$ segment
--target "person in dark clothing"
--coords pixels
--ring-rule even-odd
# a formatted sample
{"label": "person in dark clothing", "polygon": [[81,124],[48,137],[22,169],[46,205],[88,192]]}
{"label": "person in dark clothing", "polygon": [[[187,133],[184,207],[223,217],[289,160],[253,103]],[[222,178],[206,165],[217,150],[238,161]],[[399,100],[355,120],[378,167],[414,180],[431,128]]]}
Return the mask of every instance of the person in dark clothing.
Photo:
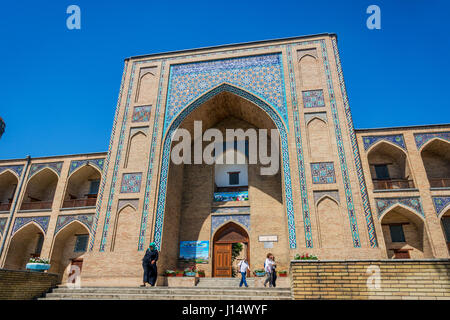
{"label": "person in dark clothing", "polygon": [[141,287],[145,287],[147,282],[148,283],[152,286],[156,285],[157,273],[157,267],[156,262],[158,259],[158,252],[156,248],[156,243],[152,242],[147,250],[142,261],[144,261],[142,263],[144,271],[143,280],[143,285],[141,285]]}
{"label": "person in dark clothing", "polygon": [[273,263],[272,268],[272,274],[271,281],[272,287],[276,287],[276,282],[277,276],[276,267],[275,258],[276,257],[272,256]]}

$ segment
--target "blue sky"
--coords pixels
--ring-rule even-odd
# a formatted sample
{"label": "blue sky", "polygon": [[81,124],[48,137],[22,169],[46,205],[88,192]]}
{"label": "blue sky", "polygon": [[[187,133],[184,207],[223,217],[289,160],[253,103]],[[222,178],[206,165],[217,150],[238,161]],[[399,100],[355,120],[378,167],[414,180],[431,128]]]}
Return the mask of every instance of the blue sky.
{"label": "blue sky", "polygon": [[[449,83],[450,67],[449,56],[450,46],[449,25],[450,1],[393,0],[389,1],[270,1],[136,1],[59,0],[55,1],[10,1],[3,3],[0,13],[0,29],[2,70],[0,80],[0,115],[6,122],[6,132],[0,140],[0,159],[4,159],[107,151],[123,67],[123,59],[135,55],[327,32],[337,33],[343,68],[355,127],[363,128],[450,123]],[[67,30],[66,25],[66,7],[76,3],[81,9],[81,30]],[[366,7],[376,3],[381,9],[381,30],[366,29]]]}

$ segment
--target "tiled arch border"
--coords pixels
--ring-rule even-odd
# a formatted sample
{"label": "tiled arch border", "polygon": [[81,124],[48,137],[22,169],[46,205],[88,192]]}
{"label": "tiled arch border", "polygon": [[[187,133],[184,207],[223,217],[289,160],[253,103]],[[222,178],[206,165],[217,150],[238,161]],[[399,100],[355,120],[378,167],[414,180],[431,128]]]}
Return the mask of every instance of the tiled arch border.
{"label": "tiled arch border", "polygon": [[265,111],[275,124],[280,133],[282,154],[282,160],[284,179],[286,210],[288,225],[289,244],[291,249],[296,249],[296,231],[295,226],[291,179],[289,160],[288,139],[285,126],[281,118],[273,108],[266,102],[246,91],[237,87],[227,84],[222,84],[199,97],[182,111],[171,124],[165,136],[164,140],[160,178],[156,214],[154,228],[154,235],[153,240],[159,249],[161,246],[165,206],[166,200],[167,182],[170,158],[170,151],[172,140],[171,138],[174,132],[188,115],[199,106],[213,97],[222,92],[229,92],[237,95],[252,102]]}
{"label": "tiled arch border", "polygon": [[[370,247],[378,247],[376,236],[364,175],[362,168],[359,152],[344,81],[336,39],[334,36],[331,41],[333,48],[335,59],[348,127],[361,194],[366,222],[369,235]],[[160,114],[162,87],[164,76],[164,68],[167,61],[180,58],[179,56],[160,59],[162,58],[154,58],[133,62],[125,110],[125,116],[128,111],[128,106],[131,98],[131,94],[135,69],[135,64],[139,64],[153,62],[162,62],[158,91],[158,95],[154,119],[153,132],[151,143],[147,181],[144,202],[144,207],[141,220],[141,228],[139,242],[144,238],[146,230],[146,223],[148,216],[150,197],[152,174],[156,159],[154,159],[157,142],[157,137]],[[325,44],[325,40],[306,41],[302,41],[286,44],[263,46],[256,48],[234,49],[227,49],[206,54],[203,53],[183,56],[182,58],[187,58],[213,56],[225,53],[231,54],[257,51],[261,50],[286,48],[290,46],[305,45],[321,42],[324,49]],[[117,123],[125,80],[125,76],[127,72],[128,60],[126,60],[114,119],[112,133],[109,146],[108,153],[103,170],[103,176],[107,173],[112,150],[112,144],[114,140]],[[89,251],[93,251],[95,236],[99,218],[106,181],[106,177],[102,177],[102,182],[97,203],[97,208],[93,225],[93,236],[91,239]],[[108,208],[112,204],[117,176],[118,165],[120,161],[120,152],[117,152],[108,202]],[[99,252],[104,251],[104,247],[106,243],[106,234],[109,223],[110,211],[107,210],[105,217],[105,223]],[[302,177],[301,172],[305,169],[299,166],[300,181],[300,185],[302,192],[302,203],[303,209],[308,208],[307,197],[303,197],[306,192],[306,182],[302,183]],[[304,214],[305,238],[309,237],[306,233],[309,219],[305,219],[305,211]],[[300,131],[296,129],[296,140],[301,142]],[[126,129],[126,121],[122,121],[121,133]],[[295,95],[296,88],[291,86],[291,96]],[[119,146],[124,135],[122,133],[119,138]],[[297,150],[297,156],[302,155],[302,150]],[[340,148],[339,152],[344,152]]]}

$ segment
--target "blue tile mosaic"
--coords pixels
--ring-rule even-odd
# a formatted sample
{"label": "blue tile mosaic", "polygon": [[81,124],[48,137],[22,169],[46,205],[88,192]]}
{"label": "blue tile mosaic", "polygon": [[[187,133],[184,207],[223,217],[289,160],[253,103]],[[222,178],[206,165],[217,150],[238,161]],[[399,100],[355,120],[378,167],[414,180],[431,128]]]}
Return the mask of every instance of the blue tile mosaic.
{"label": "blue tile mosaic", "polygon": [[303,100],[303,104],[304,108],[325,107],[324,97],[323,94],[323,90],[312,90],[308,91],[304,91],[302,92]]}
{"label": "blue tile mosaic", "polygon": [[133,111],[132,118],[132,122],[148,122],[150,119],[151,106],[135,106]]}
{"label": "blue tile mosaic", "polygon": [[243,226],[249,231],[250,229],[250,215],[248,214],[233,214],[231,215],[212,215],[211,218],[211,235],[213,235],[216,230],[226,223],[230,221],[238,222],[239,224]]}
{"label": "blue tile mosaic", "polygon": [[71,161],[71,162],[68,175],[72,174],[74,171],[81,167],[85,165],[91,165],[95,167],[101,171],[99,172],[102,172],[105,159],[103,158],[99,158],[99,159],[79,160],[75,160]]}
{"label": "blue tile mosaic", "polygon": [[13,235],[20,229],[24,226],[32,222],[34,222],[41,227],[44,233],[48,232],[47,231],[50,218],[49,216],[40,216],[38,217],[19,217],[15,218],[11,236]]}
{"label": "blue tile mosaic", "polygon": [[370,246],[374,248],[378,247],[378,244],[375,230],[372,213],[369,200],[364,174],[362,167],[358,144],[356,137],[347,94],[345,84],[337,43],[336,37],[332,37],[332,44],[339,81],[342,96],[344,104],[345,115],[347,120],[347,127],[350,137],[355,165],[357,174],[364,212],[369,239]]}
{"label": "blue tile mosaic", "polygon": [[22,165],[10,165],[8,166],[0,166],[0,174],[5,171],[7,170],[11,170],[12,172],[16,173],[18,177],[20,177],[23,171],[24,166]]}
{"label": "blue tile mosaic", "polygon": [[415,133],[414,135],[416,144],[418,149],[419,149],[429,141],[434,138],[439,138],[450,142],[450,132],[436,132],[434,133]]}
{"label": "blue tile mosaic", "polygon": [[439,217],[445,208],[447,208],[450,204],[450,196],[441,196],[439,197],[432,197],[433,202],[437,216]]}
{"label": "blue tile mosaic", "polygon": [[94,214],[83,214],[81,215],[62,215],[58,216],[54,234],[56,235],[58,232],[73,221],[78,221],[80,222],[87,227],[90,232],[94,218]]}
{"label": "blue tile mosaic", "polygon": [[286,104],[284,90],[284,84],[282,67],[281,54],[264,55],[234,58],[219,60],[198,62],[171,66],[170,72],[169,87],[165,117],[164,132],[176,116],[187,106],[200,96],[217,86],[226,83],[241,88],[266,101],[280,114],[286,126],[288,126]]}
{"label": "blue tile mosaic", "polygon": [[399,135],[390,135],[370,136],[363,136],[363,139],[364,149],[367,150],[373,145],[379,141],[383,140],[386,141],[390,142],[396,145],[397,145],[403,149],[406,150],[406,146],[404,140],[404,138],[402,134],[397,134]]}
{"label": "blue tile mosaic", "polygon": [[311,165],[312,179],[314,184],[326,184],[335,183],[336,179],[333,162],[322,162],[320,163],[311,163]]}
{"label": "blue tile mosaic", "polygon": [[425,217],[422,207],[421,202],[419,197],[396,197],[394,198],[375,198],[376,203],[378,211],[378,217],[380,217],[391,208],[397,204],[401,204],[411,209],[415,212],[419,214],[423,217]]}
{"label": "blue tile mosaic", "polygon": [[121,186],[121,193],[139,193],[140,191],[141,184],[142,178],[142,173],[129,173],[127,174],[123,174]]}
{"label": "blue tile mosaic", "polygon": [[60,175],[63,163],[64,162],[52,162],[50,163],[40,163],[32,164],[31,167],[29,171],[28,179],[37,172],[45,168],[49,168],[54,170],[58,175],[59,176]]}

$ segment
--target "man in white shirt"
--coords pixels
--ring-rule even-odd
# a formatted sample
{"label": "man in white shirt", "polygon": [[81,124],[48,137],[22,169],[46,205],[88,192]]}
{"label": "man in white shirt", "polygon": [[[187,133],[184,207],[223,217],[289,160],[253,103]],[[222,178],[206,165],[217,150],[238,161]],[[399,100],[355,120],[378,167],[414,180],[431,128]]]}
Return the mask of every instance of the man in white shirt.
{"label": "man in white shirt", "polygon": [[249,265],[246,260],[245,258],[239,262],[238,267],[241,274],[241,281],[239,287],[242,287],[243,283],[248,289],[248,286],[246,280],[247,270],[250,271]]}

